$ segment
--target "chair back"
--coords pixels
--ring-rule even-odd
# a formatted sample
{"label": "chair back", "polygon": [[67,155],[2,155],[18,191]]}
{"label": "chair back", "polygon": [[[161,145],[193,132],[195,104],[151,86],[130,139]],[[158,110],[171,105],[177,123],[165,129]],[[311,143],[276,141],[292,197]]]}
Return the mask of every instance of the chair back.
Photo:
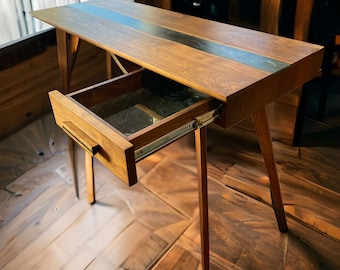
{"label": "chair back", "polygon": [[[260,4],[259,17],[259,21],[258,25],[254,25],[239,18],[239,0],[229,0],[229,23],[238,25],[250,28],[277,35],[279,34],[279,26],[282,9],[285,0],[261,0]],[[293,34],[292,38],[305,41],[309,39],[308,38],[310,24],[314,2],[314,0],[295,0],[295,3],[292,3],[292,7],[290,10],[296,14],[290,14],[294,21],[292,22],[293,28]]]}
{"label": "chair back", "polygon": [[310,22],[314,1],[315,0],[297,0],[296,10],[295,14],[294,31],[293,38],[295,39],[307,41],[309,32]]}
{"label": "chair back", "polygon": [[277,35],[278,34],[279,20],[281,12],[282,0],[261,0],[260,14],[259,29],[261,31]]}

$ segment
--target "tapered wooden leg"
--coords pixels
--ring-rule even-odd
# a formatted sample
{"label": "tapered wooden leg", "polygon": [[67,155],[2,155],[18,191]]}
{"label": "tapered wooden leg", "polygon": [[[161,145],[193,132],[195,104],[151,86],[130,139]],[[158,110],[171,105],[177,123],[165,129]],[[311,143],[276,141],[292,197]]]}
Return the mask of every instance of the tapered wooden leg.
{"label": "tapered wooden leg", "polygon": [[196,157],[197,161],[198,179],[199,204],[200,214],[200,224],[201,246],[202,269],[207,270],[209,269],[209,231],[208,208],[208,198],[207,175],[207,158],[206,131],[206,127],[202,127],[202,128],[195,130]]}
{"label": "tapered wooden leg", "polygon": [[71,35],[60,29],[56,29],[57,46],[58,58],[58,62],[60,71],[62,87],[62,93],[70,93],[70,86],[71,76],[75,63],[79,49],[80,40],[78,37]]}
{"label": "tapered wooden leg", "polygon": [[75,147],[75,143],[72,138],[68,137],[68,150],[71,167],[72,176],[73,183],[75,190],[76,195],[79,200],[79,188],[77,172],[76,161]]}
{"label": "tapered wooden leg", "polygon": [[106,53],[106,73],[107,73],[106,75],[107,79],[111,79],[112,77],[112,60],[111,53],[107,52]]}
{"label": "tapered wooden leg", "polygon": [[282,199],[277,170],[273,150],[272,141],[271,137],[265,107],[257,112],[255,112],[252,116],[256,131],[259,143],[266,167],[270,182],[271,195],[272,201],[272,205],[277,219],[279,230],[282,232],[287,232],[288,230]]}
{"label": "tapered wooden leg", "polygon": [[93,158],[91,154],[86,151],[85,152],[85,167],[86,173],[85,171],[86,177],[86,184],[87,196],[88,202],[92,204],[95,203],[95,190],[94,175],[93,162]]}
{"label": "tapered wooden leg", "polygon": [[56,29],[57,46],[58,54],[58,60],[61,78],[62,84],[62,89],[63,93],[69,93],[70,91],[70,67],[69,46],[68,34],[60,29]]}

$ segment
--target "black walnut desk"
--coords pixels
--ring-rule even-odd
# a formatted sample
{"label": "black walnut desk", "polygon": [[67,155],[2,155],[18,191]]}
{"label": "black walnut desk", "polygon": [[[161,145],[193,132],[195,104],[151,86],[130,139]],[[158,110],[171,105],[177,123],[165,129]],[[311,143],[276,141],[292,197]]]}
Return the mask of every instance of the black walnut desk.
{"label": "black walnut desk", "polygon": [[[128,1],[109,1],[99,0],[32,12],[33,16],[56,27],[59,63],[63,85],[62,93],[56,90],[49,93],[56,121],[71,138],[76,141],[85,149],[87,192],[89,202],[93,203],[95,199],[93,169],[93,155],[130,186],[137,182],[135,163],[145,155],[138,156],[144,151],[149,153],[191,131],[195,132],[197,157],[201,230],[202,264],[204,269],[209,269],[209,244],[206,155],[206,124],[213,122],[223,127],[228,128],[251,115],[253,120],[270,181],[270,190],[272,197],[272,203],[280,231],[287,231],[287,227],[265,107],[265,106],[318,75],[323,55],[323,48],[316,45],[198,18]],[[123,134],[106,122],[89,108],[121,96],[119,100],[124,100],[129,93],[149,85],[158,75],[192,89],[205,96],[184,108],[164,117],[160,117],[153,124],[131,134]],[[69,93],[71,57],[76,50],[79,39],[89,42],[105,50],[110,54],[117,55],[142,67],[143,69],[73,93]],[[177,133],[170,140],[167,135]],[[144,113],[151,110],[143,108]],[[159,145],[152,146],[153,141]],[[151,145],[151,150],[145,150]]]}

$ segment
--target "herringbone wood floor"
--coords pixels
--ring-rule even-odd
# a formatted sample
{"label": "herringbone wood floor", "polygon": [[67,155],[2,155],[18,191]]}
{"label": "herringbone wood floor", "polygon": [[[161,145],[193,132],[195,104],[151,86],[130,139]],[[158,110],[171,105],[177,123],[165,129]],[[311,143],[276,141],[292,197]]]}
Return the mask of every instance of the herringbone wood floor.
{"label": "herringbone wood floor", "polygon": [[[95,163],[97,203],[91,206],[86,201],[84,182],[84,174],[80,172],[81,198],[76,200],[70,177],[70,170],[67,157],[65,137],[54,124],[53,118],[49,115],[22,130],[1,143],[1,182],[0,269],[200,269],[200,254],[195,155],[192,135],[185,137],[138,163],[139,184],[129,188],[99,163]],[[210,125],[208,133],[209,207],[211,269],[339,269],[340,231],[340,190],[339,149],[328,147],[306,147],[292,148],[274,141],[274,146],[281,183],[283,198],[288,218],[289,233],[282,234],[278,231],[273,211],[269,205],[270,199],[266,174],[258,147],[255,134],[235,127],[226,132]],[[78,148],[78,164],[81,172],[83,172],[83,152]]]}

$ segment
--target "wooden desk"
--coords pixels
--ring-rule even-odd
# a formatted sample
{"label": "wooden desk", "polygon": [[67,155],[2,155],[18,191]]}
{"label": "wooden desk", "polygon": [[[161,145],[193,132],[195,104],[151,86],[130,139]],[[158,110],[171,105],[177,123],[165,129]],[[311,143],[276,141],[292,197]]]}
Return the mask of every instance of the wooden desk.
{"label": "wooden desk", "polygon": [[[222,127],[227,128],[252,115],[270,180],[273,206],[281,232],[287,231],[287,227],[266,113],[265,106],[318,75],[323,55],[323,48],[316,45],[202,19],[127,1],[108,1],[98,0],[84,3],[32,12],[32,15],[56,27],[57,31],[58,50],[64,93],[69,93],[70,67],[70,52],[75,51],[78,38],[88,41],[112,54],[117,55],[156,73],[206,94],[224,104],[222,116],[214,122]],[[197,161],[199,176],[199,189],[201,224],[202,265],[204,269],[209,269],[209,247],[206,156],[206,129],[203,127],[196,130]],[[87,159],[88,167],[92,167],[91,159]],[[74,39],[67,39],[70,34]],[[91,169],[88,174],[94,174]]]}

